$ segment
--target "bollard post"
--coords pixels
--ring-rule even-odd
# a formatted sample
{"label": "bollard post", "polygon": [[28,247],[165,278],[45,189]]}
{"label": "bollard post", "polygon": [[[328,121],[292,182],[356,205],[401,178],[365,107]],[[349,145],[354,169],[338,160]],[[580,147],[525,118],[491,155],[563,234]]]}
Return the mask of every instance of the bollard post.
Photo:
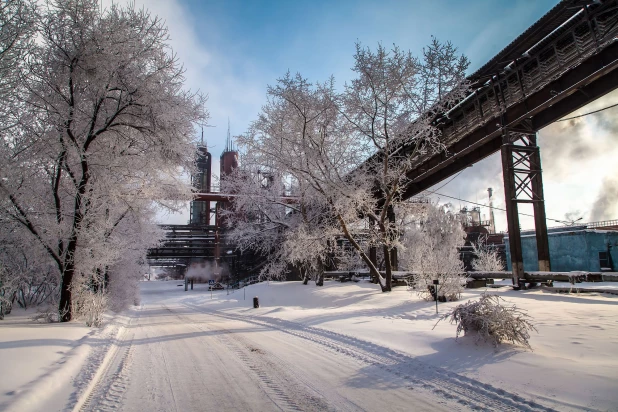
{"label": "bollard post", "polygon": [[184,289],[184,291],[187,291],[188,289],[188,280],[185,276]]}
{"label": "bollard post", "polygon": [[192,279],[190,280],[191,288],[190,286],[191,290],[193,290],[194,282],[194,280]]}
{"label": "bollard post", "polygon": [[259,300],[257,296],[253,298],[253,307],[255,308],[259,308]]}
{"label": "bollard post", "polygon": [[435,296],[436,310],[436,314],[438,314],[438,289],[439,281],[438,279],[434,279],[433,282],[435,290]]}

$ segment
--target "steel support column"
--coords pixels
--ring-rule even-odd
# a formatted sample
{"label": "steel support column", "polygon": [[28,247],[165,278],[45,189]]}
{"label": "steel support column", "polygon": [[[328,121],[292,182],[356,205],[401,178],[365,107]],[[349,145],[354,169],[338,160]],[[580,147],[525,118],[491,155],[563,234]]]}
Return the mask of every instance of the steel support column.
{"label": "steel support column", "polygon": [[542,173],[539,148],[536,143],[536,133],[524,134],[506,132],[503,137],[503,143],[501,151],[502,157],[503,175],[509,237],[509,241],[514,287],[519,290],[523,282],[523,256],[521,242],[521,235],[518,212],[518,203],[532,203],[534,208],[535,222],[535,229],[537,241],[537,252],[540,271],[550,271],[550,266],[547,229],[543,194]]}
{"label": "steel support column", "polygon": [[518,212],[518,205],[516,200],[514,179],[513,166],[513,158],[511,150],[512,144],[505,137],[501,151],[506,210],[507,212],[507,227],[509,239],[511,266],[512,264],[513,282],[515,289],[519,289],[519,281],[524,277],[523,268],[523,257],[521,243],[521,236]]}
{"label": "steel support column", "polygon": [[[391,270],[394,271],[398,271],[398,252],[396,246],[390,250],[390,254]],[[389,225],[395,226],[396,222],[396,218],[393,206],[392,205],[387,208],[387,213]]]}
{"label": "steel support column", "polygon": [[531,188],[536,198],[533,204],[535,220],[535,229],[537,245],[537,255],[539,271],[551,271],[547,227],[547,223],[545,209],[541,161],[540,152],[537,143],[536,134],[529,136],[530,142],[537,148],[532,154],[531,159],[538,171],[531,177]]}
{"label": "steel support column", "polygon": [[[370,246],[369,249],[369,258],[372,263],[376,269],[380,269],[378,268],[377,253],[377,248],[374,246]],[[376,223],[374,219],[370,218],[369,219],[369,223],[371,230],[375,230],[375,225]]]}
{"label": "steel support column", "polygon": [[223,225],[221,213],[221,202],[217,202],[216,206],[215,221],[215,246],[214,253],[215,267],[215,271],[218,271],[220,267],[220,257],[221,253],[220,248],[220,230],[222,225]]}

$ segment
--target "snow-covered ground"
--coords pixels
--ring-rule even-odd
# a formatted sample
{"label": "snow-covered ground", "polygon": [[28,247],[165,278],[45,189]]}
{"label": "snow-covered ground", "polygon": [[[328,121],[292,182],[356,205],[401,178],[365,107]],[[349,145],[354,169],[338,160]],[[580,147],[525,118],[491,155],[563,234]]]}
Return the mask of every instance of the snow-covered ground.
{"label": "snow-covered ground", "polygon": [[[604,294],[556,294],[535,290],[516,292],[507,287],[489,290],[528,310],[539,331],[531,337],[532,351],[507,344],[496,349],[465,338],[455,341],[455,326],[441,321],[434,329],[437,318],[434,302],[423,302],[402,287],[384,295],[372,284],[328,282],[321,288],[296,282],[256,284],[236,292],[207,291],[207,285],[196,284],[194,290],[185,292],[178,282],[142,282],[142,305],[112,319],[104,329],[94,331],[74,323],[67,325],[39,325],[27,322],[18,310],[0,322],[0,364],[6,373],[0,374],[0,410],[229,410],[470,410],[618,410],[618,297]],[[462,301],[477,298],[483,289],[465,291]],[[441,315],[458,303],[439,303]],[[259,296],[261,308],[252,309],[252,297]]]}
{"label": "snow-covered ground", "polygon": [[[490,290],[527,311],[533,318],[539,333],[531,338],[532,352],[512,345],[504,345],[496,350],[490,346],[478,345],[468,339],[455,340],[455,326],[441,321],[433,330],[437,318],[433,302],[422,302],[403,288],[396,289],[389,294],[382,294],[370,283],[342,284],[331,282],[322,289],[309,286],[303,287],[293,283],[276,283],[256,285],[247,290],[247,296],[260,295],[261,309],[246,309],[250,300],[236,302],[227,295],[211,302],[201,296],[184,300],[215,308],[227,313],[248,316],[260,316],[290,321],[347,335],[407,354],[424,363],[449,370],[561,410],[593,409],[618,411],[618,297],[610,295],[573,294],[569,295],[548,293],[541,290],[517,292],[508,287]],[[461,301],[476,298],[484,289],[466,290]],[[459,303],[439,303],[439,312],[444,313]],[[577,284],[581,287],[601,284]],[[616,284],[603,284],[610,287]]]}
{"label": "snow-covered ground", "polygon": [[94,375],[103,357],[107,353],[113,338],[123,328],[122,321],[129,320],[124,316],[106,316],[107,324],[103,329],[92,329],[79,322],[59,324],[38,323],[31,320],[37,313],[33,308],[25,311],[15,307],[11,314],[6,316],[0,323],[0,411],[8,410],[23,411],[64,410],[70,402],[74,403],[77,395],[84,390]]}

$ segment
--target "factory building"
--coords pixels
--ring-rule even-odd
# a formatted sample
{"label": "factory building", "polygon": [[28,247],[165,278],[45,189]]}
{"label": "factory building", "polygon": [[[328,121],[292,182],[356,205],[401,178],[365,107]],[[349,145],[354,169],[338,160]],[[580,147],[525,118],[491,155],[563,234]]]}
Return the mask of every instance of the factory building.
{"label": "factory building", "polygon": [[[618,271],[618,221],[597,222],[585,225],[561,227],[548,229],[548,236],[551,270],[555,272],[585,271],[592,272]],[[534,231],[521,231],[524,271],[539,271],[537,255],[536,235]],[[511,263],[508,233],[504,239],[506,248],[508,271],[512,270]]]}

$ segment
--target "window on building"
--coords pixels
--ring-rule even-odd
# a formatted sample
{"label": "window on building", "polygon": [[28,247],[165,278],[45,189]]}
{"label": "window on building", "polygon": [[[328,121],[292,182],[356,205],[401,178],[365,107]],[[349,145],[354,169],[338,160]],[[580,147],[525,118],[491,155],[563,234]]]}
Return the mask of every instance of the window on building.
{"label": "window on building", "polygon": [[602,251],[604,252],[599,252],[599,261],[601,270],[611,270],[611,264],[610,266],[609,256],[608,252]]}

